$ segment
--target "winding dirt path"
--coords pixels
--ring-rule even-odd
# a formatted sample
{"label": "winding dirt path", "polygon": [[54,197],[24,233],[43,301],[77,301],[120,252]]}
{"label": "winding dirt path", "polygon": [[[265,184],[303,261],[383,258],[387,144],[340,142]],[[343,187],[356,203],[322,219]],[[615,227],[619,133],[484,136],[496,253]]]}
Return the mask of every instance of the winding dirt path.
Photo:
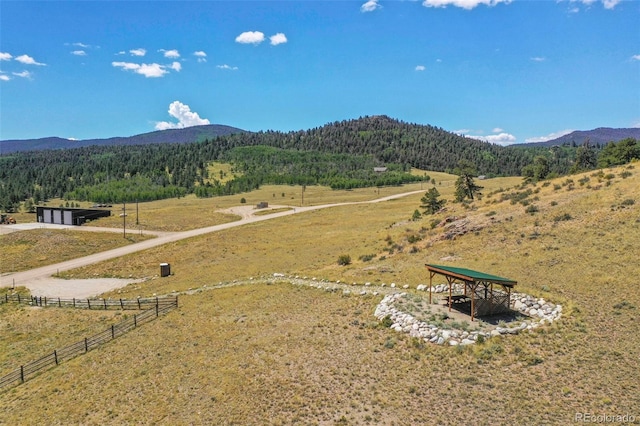
{"label": "winding dirt path", "polygon": [[[253,206],[242,206],[231,208],[226,211],[239,215],[241,219],[233,222],[181,232],[148,232],[158,236],[155,238],[63,262],[29,270],[7,274],[0,276],[0,287],[25,286],[35,295],[45,297],[83,298],[95,296],[110,290],[125,286],[137,280],[99,278],[93,279],[80,279],[68,280],[53,278],[52,275],[59,272],[78,268],[184,239],[232,228],[243,225],[326,208],[349,205],[376,203],[386,201],[424,192],[420,190],[392,195],[369,201],[340,203],[303,207],[281,206],[272,206],[272,208],[290,207],[292,209],[265,215],[256,215]],[[94,227],[77,227],[58,225],[68,229],[102,232],[122,232],[122,229],[113,229]],[[28,224],[2,225],[12,230],[20,230],[29,229]],[[57,226],[37,223],[30,226],[40,228],[44,226],[53,228]]]}

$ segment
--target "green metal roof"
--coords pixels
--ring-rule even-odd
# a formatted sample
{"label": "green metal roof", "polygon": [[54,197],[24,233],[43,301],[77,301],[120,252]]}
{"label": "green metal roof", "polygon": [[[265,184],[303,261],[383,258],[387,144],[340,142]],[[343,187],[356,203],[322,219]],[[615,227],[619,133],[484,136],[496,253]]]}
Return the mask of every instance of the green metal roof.
{"label": "green metal roof", "polygon": [[430,264],[426,264],[428,270],[436,273],[461,279],[467,281],[481,281],[497,283],[513,286],[513,285],[517,284],[517,281],[468,269],[463,268]]}

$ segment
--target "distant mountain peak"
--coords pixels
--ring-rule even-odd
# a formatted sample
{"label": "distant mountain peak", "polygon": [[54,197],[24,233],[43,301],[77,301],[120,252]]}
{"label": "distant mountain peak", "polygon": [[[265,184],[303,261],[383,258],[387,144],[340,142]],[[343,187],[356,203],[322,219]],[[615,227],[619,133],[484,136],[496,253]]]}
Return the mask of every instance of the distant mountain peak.
{"label": "distant mountain peak", "polygon": [[0,154],[7,154],[16,152],[42,150],[65,149],[96,145],[142,145],[160,143],[188,143],[195,142],[236,133],[245,133],[246,131],[233,127],[219,124],[210,124],[174,129],[159,130],[128,137],[114,137],[102,139],[91,139],[81,140],[56,137],[49,137],[36,139],[14,140],[6,140],[0,141]]}
{"label": "distant mountain peak", "polygon": [[520,144],[517,146],[544,146],[548,147],[555,146],[559,146],[567,144],[574,144],[578,146],[582,145],[587,141],[593,145],[597,144],[604,145],[610,142],[616,142],[628,138],[640,139],[640,128],[618,128],[600,127],[592,130],[584,131],[577,130],[549,141],[541,142]]}

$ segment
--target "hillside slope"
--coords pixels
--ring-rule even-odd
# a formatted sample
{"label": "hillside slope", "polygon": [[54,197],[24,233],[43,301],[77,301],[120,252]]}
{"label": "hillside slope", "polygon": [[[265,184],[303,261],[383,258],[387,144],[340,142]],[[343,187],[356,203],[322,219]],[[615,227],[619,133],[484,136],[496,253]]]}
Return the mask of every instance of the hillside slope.
{"label": "hillside slope", "polygon": [[[639,416],[640,390],[637,378],[640,291],[634,278],[640,274],[637,254],[640,250],[640,170],[634,165],[517,187],[505,179],[485,180],[484,197],[467,207],[452,203],[453,185],[437,186],[448,203],[444,212],[415,221],[408,220],[420,203],[421,194],[379,204],[345,206],[269,221],[172,244],[75,272],[88,276],[153,277],[160,261],[171,263],[174,276],[133,285],[106,297],[132,297],[183,291],[180,310],[104,347],[54,369],[0,396],[6,424],[38,422],[22,413],[46,409],[47,420],[53,423],[154,424],[196,423],[219,424],[561,424],[573,423],[577,413]],[[453,348],[427,344],[378,325],[372,314],[381,297],[370,294],[383,283],[409,284],[416,301],[426,296],[414,287],[428,281],[424,263],[438,263],[475,269],[517,280],[517,289],[563,305],[563,319],[536,332],[490,339],[483,344]],[[252,278],[276,273],[357,284],[349,295],[284,284],[254,284]],[[446,239],[449,228],[429,225],[446,219],[457,228],[469,231]],[[349,254],[354,262],[347,266],[336,265],[340,254]],[[23,315],[37,315],[43,311],[25,309]],[[282,188],[297,194],[301,188]],[[177,212],[166,220],[180,220]],[[373,255],[370,261],[361,260],[362,255]]]}
{"label": "hillside slope", "polygon": [[578,146],[582,145],[586,142],[593,146],[598,145],[602,146],[610,142],[617,142],[627,138],[640,139],[640,128],[596,128],[596,129],[585,131],[574,131],[555,139],[544,142],[519,144],[519,146],[528,147],[548,147],[566,145],[574,145]]}
{"label": "hillside slope", "polygon": [[191,143],[226,135],[245,132],[246,131],[229,126],[216,124],[214,125],[205,125],[176,129],[170,129],[152,132],[126,137],[116,137],[100,139],[73,140],[55,137],[21,140],[6,140],[0,141],[0,154],[8,154],[17,152],[44,150],[70,149],[88,146],[107,146],[140,145],[163,143]]}

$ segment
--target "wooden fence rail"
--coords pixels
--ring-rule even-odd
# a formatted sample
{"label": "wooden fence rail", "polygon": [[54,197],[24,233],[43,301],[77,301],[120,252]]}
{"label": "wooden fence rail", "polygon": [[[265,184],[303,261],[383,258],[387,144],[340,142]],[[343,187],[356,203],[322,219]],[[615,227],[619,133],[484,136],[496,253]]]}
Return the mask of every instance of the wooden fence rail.
{"label": "wooden fence rail", "polygon": [[16,294],[12,295],[6,294],[0,298],[0,304],[12,302],[34,306],[47,307],[56,307],[89,309],[102,310],[145,310],[160,305],[160,306],[174,303],[174,297],[168,297],[143,298],[131,299],[75,299],[51,298],[36,296],[27,296]]}
{"label": "wooden fence rail", "polygon": [[[58,365],[62,362],[69,360],[114,339],[139,326],[151,321],[168,312],[178,307],[178,296],[174,297],[152,299],[156,301],[151,307],[144,303],[140,305],[147,307],[142,312],[111,326],[106,330],[75,343],[54,351],[36,360],[23,365],[0,378],[0,391],[12,385],[21,384],[33,377],[42,370]],[[55,304],[45,306],[59,306]]]}

